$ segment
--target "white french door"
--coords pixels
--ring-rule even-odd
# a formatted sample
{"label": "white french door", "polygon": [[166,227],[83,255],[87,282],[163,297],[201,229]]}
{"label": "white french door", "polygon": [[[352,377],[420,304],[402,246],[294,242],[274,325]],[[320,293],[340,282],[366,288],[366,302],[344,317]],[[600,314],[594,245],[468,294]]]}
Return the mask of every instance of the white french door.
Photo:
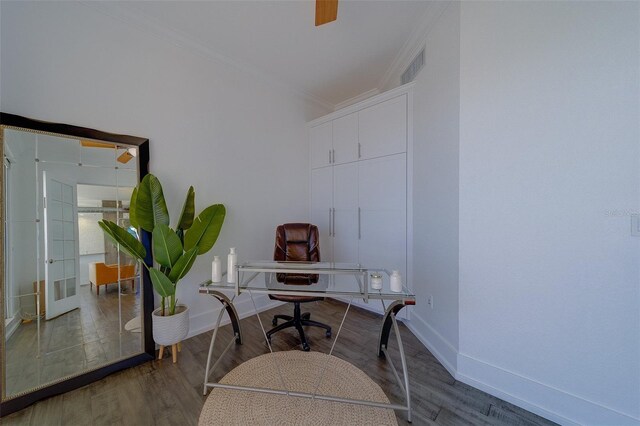
{"label": "white french door", "polygon": [[45,171],[43,172],[44,212],[45,255],[45,279],[46,319],[51,319],[79,307],[80,298],[78,293],[79,285],[78,272],[79,268],[77,206],[76,185],[65,183]]}

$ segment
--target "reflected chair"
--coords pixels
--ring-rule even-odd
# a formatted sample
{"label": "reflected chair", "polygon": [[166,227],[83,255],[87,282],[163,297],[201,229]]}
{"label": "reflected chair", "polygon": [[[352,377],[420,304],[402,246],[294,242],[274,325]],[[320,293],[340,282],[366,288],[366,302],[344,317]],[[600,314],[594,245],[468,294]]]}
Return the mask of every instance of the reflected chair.
{"label": "reflected chair", "polygon": [[[287,223],[277,227],[274,254],[274,260],[280,261],[320,262],[318,227],[314,225],[303,223]],[[310,319],[310,313],[301,313],[300,303],[323,301],[324,297],[285,295],[269,295],[269,299],[293,303],[294,307],[293,316],[285,315],[275,315],[272,322],[275,327],[267,332],[267,337],[271,342],[271,336],[277,332],[290,327],[295,327],[299,334],[303,350],[308,352],[310,348],[302,326],[311,326],[323,328],[327,337],[331,337],[331,327],[327,325]],[[318,274],[276,273],[276,281],[289,285],[312,285],[318,282]],[[286,320],[283,324],[278,325],[278,319]]]}
{"label": "reflected chair", "polygon": [[[89,264],[89,274],[90,286],[96,285],[96,294],[99,295],[99,290],[101,285],[116,284],[118,281],[118,264],[108,265],[101,262],[94,262]],[[136,265],[120,265],[120,280],[131,281],[132,291],[134,290],[136,273]]]}

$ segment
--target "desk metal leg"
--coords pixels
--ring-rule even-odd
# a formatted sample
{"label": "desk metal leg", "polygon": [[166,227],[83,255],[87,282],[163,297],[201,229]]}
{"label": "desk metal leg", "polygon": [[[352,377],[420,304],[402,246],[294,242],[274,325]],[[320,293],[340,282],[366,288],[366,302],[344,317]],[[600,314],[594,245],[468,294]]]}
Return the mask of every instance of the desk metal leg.
{"label": "desk metal leg", "polygon": [[[408,372],[406,358],[399,328],[397,323],[396,314],[406,305],[400,301],[395,301],[386,309],[384,315],[379,337],[377,351],[379,357],[385,357],[391,367],[399,386],[405,394],[406,398],[407,418],[408,422],[412,423],[410,391]],[[401,380],[395,366],[392,361],[387,351],[391,327],[393,327],[395,333],[401,360],[403,375],[403,380]]]}
{"label": "desk metal leg", "polygon": [[[223,309],[221,309],[217,319],[210,344],[206,365],[203,389],[203,395],[206,395],[207,391],[207,384],[210,374],[215,368],[234,342],[237,344],[242,344],[242,335],[240,325],[239,317],[232,302],[234,301],[235,295],[230,299],[222,293],[216,292],[208,292],[207,294],[211,295],[221,302]],[[225,311],[228,313],[233,328],[234,336],[229,342],[213,366],[211,366],[211,360],[215,343],[222,318]]]}

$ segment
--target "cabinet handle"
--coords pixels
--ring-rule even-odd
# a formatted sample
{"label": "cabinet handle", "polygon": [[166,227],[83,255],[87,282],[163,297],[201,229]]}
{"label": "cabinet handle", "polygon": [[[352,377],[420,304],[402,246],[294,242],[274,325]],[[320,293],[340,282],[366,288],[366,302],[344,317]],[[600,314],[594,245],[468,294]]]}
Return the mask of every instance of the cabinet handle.
{"label": "cabinet handle", "polygon": [[358,239],[361,239],[361,209],[362,208],[358,207]]}
{"label": "cabinet handle", "polygon": [[332,163],[336,164],[335,163],[335,151],[336,150],[332,149]]}
{"label": "cabinet handle", "polygon": [[362,144],[358,143],[358,158],[361,158],[361,145]]}
{"label": "cabinet handle", "polygon": [[329,235],[331,238],[332,234],[332,208],[329,208]]}
{"label": "cabinet handle", "polygon": [[328,161],[330,165],[332,163],[332,159],[331,150],[328,150],[329,160],[330,161]]}
{"label": "cabinet handle", "polygon": [[333,233],[334,238],[335,236],[335,208],[332,209],[333,215],[332,221]]}

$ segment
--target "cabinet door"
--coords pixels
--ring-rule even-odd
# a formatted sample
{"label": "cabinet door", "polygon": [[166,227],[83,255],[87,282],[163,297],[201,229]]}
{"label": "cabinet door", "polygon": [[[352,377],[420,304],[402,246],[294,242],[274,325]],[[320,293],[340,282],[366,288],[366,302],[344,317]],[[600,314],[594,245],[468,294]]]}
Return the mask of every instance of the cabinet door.
{"label": "cabinet door", "polygon": [[320,238],[320,257],[322,261],[332,261],[333,256],[331,230],[333,198],[333,167],[325,167],[312,170],[311,175],[311,222],[318,227]]}
{"label": "cabinet door", "polygon": [[310,128],[309,132],[310,148],[310,157],[311,168],[314,169],[320,167],[328,166],[330,164],[332,144],[332,122],[329,122]]}
{"label": "cabinet door", "polygon": [[341,164],[356,161],[358,160],[358,118],[357,113],[353,113],[340,118],[333,120],[333,164]]}
{"label": "cabinet door", "polygon": [[406,152],[407,142],[407,98],[405,94],[359,111],[358,120],[359,141],[361,146],[361,159],[369,159],[404,152]]}
{"label": "cabinet door", "polygon": [[390,270],[399,269],[405,280],[406,276],[406,154],[398,154],[371,160],[359,161],[359,183],[360,226],[359,255],[361,264],[366,267],[378,267]]}
{"label": "cabinet door", "polygon": [[[338,165],[333,167],[334,173],[333,188],[334,212],[334,224],[333,253],[335,262],[350,263],[358,263],[358,163],[350,163],[348,164]],[[352,277],[346,277],[352,280]]]}

